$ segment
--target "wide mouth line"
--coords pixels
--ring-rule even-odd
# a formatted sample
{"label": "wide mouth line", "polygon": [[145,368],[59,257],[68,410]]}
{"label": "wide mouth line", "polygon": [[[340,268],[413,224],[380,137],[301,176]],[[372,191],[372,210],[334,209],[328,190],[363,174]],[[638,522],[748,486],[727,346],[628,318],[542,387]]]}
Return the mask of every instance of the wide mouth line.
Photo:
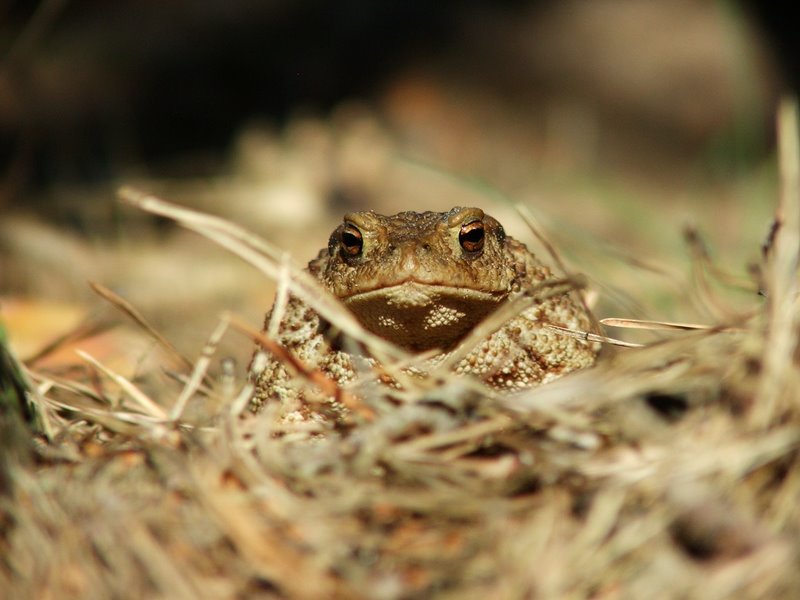
{"label": "wide mouth line", "polygon": [[456,292],[465,292],[486,297],[506,296],[508,292],[505,290],[494,290],[488,291],[482,290],[478,290],[468,287],[442,283],[423,282],[410,277],[406,279],[390,285],[382,286],[376,286],[368,289],[360,290],[349,295],[339,297],[343,300],[351,300],[358,297],[373,294],[379,291],[388,293],[395,289],[410,285],[426,289]]}

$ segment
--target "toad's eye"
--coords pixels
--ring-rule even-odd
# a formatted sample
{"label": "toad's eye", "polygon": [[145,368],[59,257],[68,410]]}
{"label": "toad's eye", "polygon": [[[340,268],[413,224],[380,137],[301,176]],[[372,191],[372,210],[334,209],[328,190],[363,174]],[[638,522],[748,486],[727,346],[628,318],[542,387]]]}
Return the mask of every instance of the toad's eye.
{"label": "toad's eye", "polygon": [[462,226],[459,235],[459,242],[462,248],[468,252],[477,252],[483,248],[485,236],[485,230],[483,221],[473,221]]}
{"label": "toad's eye", "polygon": [[341,245],[343,254],[352,257],[358,256],[361,252],[363,247],[363,236],[357,227],[350,223],[346,223],[341,233]]}

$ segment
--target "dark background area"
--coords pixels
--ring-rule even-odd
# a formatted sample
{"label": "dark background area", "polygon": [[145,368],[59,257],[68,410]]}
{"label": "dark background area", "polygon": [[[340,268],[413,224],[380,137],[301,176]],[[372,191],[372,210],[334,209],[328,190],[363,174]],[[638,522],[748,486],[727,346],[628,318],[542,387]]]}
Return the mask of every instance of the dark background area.
{"label": "dark background area", "polygon": [[[312,0],[131,2],[78,1],[57,3],[37,40],[27,47],[20,38],[39,16],[36,12],[47,2],[18,2],[4,8],[3,53],[15,52],[4,64],[0,110],[0,137],[4,159],[26,171],[20,174],[29,183],[45,184],[64,179],[85,180],[110,177],[118,160],[140,160],[155,168],[162,161],[207,150],[221,154],[242,122],[258,114],[280,123],[297,107],[326,111],[346,97],[367,95],[414,57],[434,56],[451,41],[460,15],[477,3],[343,0],[335,3]],[[518,2],[507,2],[497,5],[511,11]]]}
{"label": "dark background area", "polygon": [[[425,69],[445,81],[459,80],[519,104],[566,89],[599,107],[606,117],[646,136],[657,137],[678,156],[697,152],[733,124],[730,102],[708,94],[695,100],[710,105],[689,119],[680,117],[681,102],[657,96],[642,101],[602,92],[587,74],[609,69],[593,51],[573,58],[563,48],[573,45],[578,53],[586,36],[581,20],[634,18],[645,2],[611,2],[595,15],[571,18],[568,13],[587,12],[579,3],[524,0],[443,2],[342,0],[334,3],[317,0],[137,1],[44,0],[0,3],[0,162],[3,187],[0,202],[8,206],[32,198],[28,193],[60,183],[84,183],[116,179],[134,164],[152,174],[193,176],[217,170],[237,130],[256,116],[279,126],[299,111],[326,112],[346,98],[373,99],[405,69]],[[751,83],[773,97],[784,81],[797,81],[797,60],[788,30],[792,20],[775,7],[759,3],[676,2],[663,4],[664,30],[670,30],[677,49],[703,12],[743,13],[750,28],[767,33],[765,46],[783,61],[783,76],[767,72]],[[772,119],[764,110],[746,117],[768,132]],[[652,40],[643,35],[640,46],[628,49],[631,60],[646,52]],[[749,140],[747,153],[762,156],[770,143]],[[609,68],[628,69],[620,60]]]}

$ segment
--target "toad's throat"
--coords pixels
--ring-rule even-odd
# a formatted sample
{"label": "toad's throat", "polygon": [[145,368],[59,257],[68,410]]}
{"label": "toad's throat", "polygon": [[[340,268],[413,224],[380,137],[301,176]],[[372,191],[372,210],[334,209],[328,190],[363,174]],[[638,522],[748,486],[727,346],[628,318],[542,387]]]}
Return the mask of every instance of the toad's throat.
{"label": "toad's throat", "polygon": [[414,282],[407,282],[397,285],[355,294],[343,299],[346,305],[366,328],[375,334],[411,351],[419,352],[437,348],[445,350],[452,348],[480,322],[506,299],[508,292],[489,292],[443,285],[431,285]]}

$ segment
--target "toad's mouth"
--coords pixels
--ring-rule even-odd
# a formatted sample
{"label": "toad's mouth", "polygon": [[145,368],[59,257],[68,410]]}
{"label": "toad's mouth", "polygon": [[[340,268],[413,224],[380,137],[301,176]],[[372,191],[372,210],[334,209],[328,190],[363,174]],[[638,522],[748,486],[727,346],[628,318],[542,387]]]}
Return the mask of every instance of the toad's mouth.
{"label": "toad's mouth", "polygon": [[506,299],[508,292],[489,292],[453,286],[419,283],[412,280],[396,285],[357,293],[343,299],[344,303],[367,329],[379,336],[407,349],[418,352],[438,348],[446,350],[454,346],[482,320],[493,311]]}

